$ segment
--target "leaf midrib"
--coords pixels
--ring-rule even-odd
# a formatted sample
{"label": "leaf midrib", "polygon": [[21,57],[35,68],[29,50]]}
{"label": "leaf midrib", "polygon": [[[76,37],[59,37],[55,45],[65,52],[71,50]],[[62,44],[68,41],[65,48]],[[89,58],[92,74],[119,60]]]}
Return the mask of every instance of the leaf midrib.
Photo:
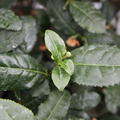
{"label": "leaf midrib", "polygon": [[79,66],[85,66],[98,67],[120,67],[120,65],[113,65],[101,64],[86,64],[78,63],[74,63],[74,65]]}
{"label": "leaf midrib", "polygon": [[11,116],[4,108],[5,113],[9,116],[11,120],[16,120],[12,117]]}
{"label": "leaf midrib", "polygon": [[53,113],[56,109],[59,104],[63,98],[65,94],[64,92],[63,94],[58,101],[51,112],[50,113],[50,114],[46,120],[50,120],[51,117]]}
{"label": "leaf midrib", "polygon": [[94,19],[92,18],[82,9],[76,6],[78,5],[75,4],[71,4],[71,5],[81,11],[84,15],[88,17],[93,24],[96,24],[96,21],[92,20]]}
{"label": "leaf midrib", "polygon": [[[55,52],[54,52],[54,50],[50,48],[50,50],[53,55],[53,57],[55,52],[58,52],[55,54],[55,58],[57,53],[57,56],[59,57],[59,51],[53,39],[51,39],[51,37],[48,34],[49,40],[51,40],[51,43],[52,43],[52,47],[56,49]],[[54,52],[54,53],[53,53]]]}
{"label": "leaf midrib", "polygon": [[2,67],[2,69],[6,69],[4,68],[9,69],[19,70],[23,71],[21,70],[34,73],[38,74],[42,74],[46,76],[47,76],[49,75],[45,72],[40,71],[32,69],[23,68],[19,68],[15,67],[17,68],[9,67],[4,67],[0,66],[0,70]]}

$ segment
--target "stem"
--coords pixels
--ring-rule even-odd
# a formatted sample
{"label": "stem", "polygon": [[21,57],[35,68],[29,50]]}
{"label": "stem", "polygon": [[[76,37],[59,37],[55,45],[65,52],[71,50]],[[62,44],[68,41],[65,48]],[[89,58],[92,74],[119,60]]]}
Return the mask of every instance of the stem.
{"label": "stem", "polygon": [[[20,95],[19,91],[16,91],[14,90],[15,97],[20,101],[21,101]],[[19,95],[18,96],[18,94],[19,94]]]}
{"label": "stem", "polygon": [[86,38],[87,37],[81,36],[81,40],[85,43],[84,46],[87,47],[88,47],[88,42]]}

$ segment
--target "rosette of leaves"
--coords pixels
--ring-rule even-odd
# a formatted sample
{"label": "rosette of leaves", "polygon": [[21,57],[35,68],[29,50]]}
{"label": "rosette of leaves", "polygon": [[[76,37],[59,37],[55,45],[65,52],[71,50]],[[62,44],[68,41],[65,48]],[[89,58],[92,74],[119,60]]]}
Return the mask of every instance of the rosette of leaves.
{"label": "rosette of leaves", "polygon": [[61,37],[54,32],[50,30],[47,30],[45,33],[45,43],[48,49],[51,53],[52,54],[51,57],[55,62],[56,66],[53,68],[52,73],[52,78],[53,82],[57,88],[61,91],[63,91],[66,86],[68,85],[70,78],[74,71],[74,65],[72,61],[69,57],[71,56],[71,53],[69,52],[67,52],[64,42]]}

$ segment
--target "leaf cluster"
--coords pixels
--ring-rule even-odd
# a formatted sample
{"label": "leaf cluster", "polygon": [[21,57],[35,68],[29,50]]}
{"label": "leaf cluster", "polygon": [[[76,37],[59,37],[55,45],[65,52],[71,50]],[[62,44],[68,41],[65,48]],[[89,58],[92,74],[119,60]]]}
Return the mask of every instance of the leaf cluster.
{"label": "leaf cluster", "polygon": [[[97,2],[90,0],[39,0],[33,1],[21,0],[23,1],[15,0],[1,0],[0,5],[0,120],[119,120],[120,118],[120,75],[120,44],[119,35],[116,34],[116,28],[112,24],[112,19],[115,19],[116,10],[113,7],[110,1],[104,0],[100,0]],[[115,0],[111,0],[113,4]],[[98,10],[97,4],[100,6]],[[30,13],[27,16],[26,13]]]}

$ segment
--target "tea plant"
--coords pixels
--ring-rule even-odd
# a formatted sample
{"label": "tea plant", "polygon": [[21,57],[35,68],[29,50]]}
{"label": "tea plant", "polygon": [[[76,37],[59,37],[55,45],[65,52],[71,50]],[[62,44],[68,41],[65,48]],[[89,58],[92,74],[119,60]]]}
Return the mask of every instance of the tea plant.
{"label": "tea plant", "polygon": [[119,46],[120,44],[119,35],[116,34],[114,26],[110,23],[115,16],[116,11],[112,6],[109,1],[105,0],[99,1],[99,5],[102,5],[100,9],[95,8],[96,2],[88,0],[50,0],[44,1],[40,0],[36,1],[28,0],[10,0],[12,1],[3,0],[0,4],[0,77],[0,120],[120,120],[119,110],[120,104],[120,64],[120,50]]}

